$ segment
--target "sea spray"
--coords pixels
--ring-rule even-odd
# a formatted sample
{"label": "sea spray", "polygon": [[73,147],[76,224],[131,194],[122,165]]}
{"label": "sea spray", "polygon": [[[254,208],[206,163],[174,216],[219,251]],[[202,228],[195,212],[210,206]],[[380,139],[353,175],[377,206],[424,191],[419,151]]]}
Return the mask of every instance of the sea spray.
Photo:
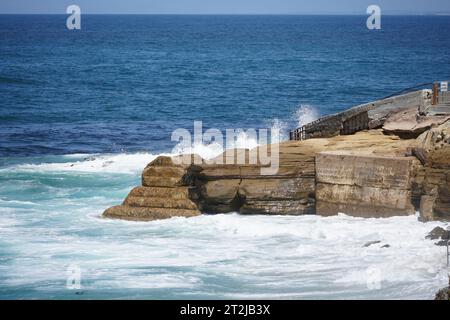
{"label": "sea spray", "polygon": [[[140,174],[147,164],[148,164],[159,156],[174,156],[193,153],[197,154],[204,159],[212,159],[224,152],[223,144],[213,142],[208,144],[202,143],[198,143],[186,148],[179,146],[175,147],[171,152],[158,154],[149,152],[126,153],[112,154],[73,154],[58,156],[58,161],[56,161],[55,156],[50,156],[32,159],[29,163],[23,162],[19,164],[6,166],[0,168],[0,172],[84,172],[88,173],[97,172],[109,173]],[[234,148],[252,149],[258,146],[258,141],[245,132],[241,132],[237,136],[233,145]]]}
{"label": "sea spray", "polygon": [[[157,154],[149,152],[123,153],[113,154],[70,154],[59,157],[60,161],[34,160],[28,163],[24,162],[17,165],[2,167],[0,171],[4,170],[23,171],[40,171],[44,172],[59,171],[121,173],[132,174],[141,172],[145,166],[159,156],[174,156],[182,154],[197,154],[204,159],[209,160],[218,156],[226,150],[222,144],[213,141],[209,143],[194,143],[187,148],[180,145],[176,145],[171,152]],[[302,103],[288,121],[284,121],[278,118],[271,120],[269,124],[272,134],[270,138],[270,142],[281,142],[288,140],[288,130],[290,127],[301,126],[317,119],[319,116],[317,109],[310,105],[303,105]],[[262,143],[243,130],[238,133],[237,137],[232,143],[231,148],[252,149],[257,147]]]}
{"label": "sea spray", "polygon": [[295,113],[295,119],[297,123],[297,127],[301,127],[319,118],[319,114],[316,108],[315,108],[310,105],[305,105],[301,104]]}
{"label": "sea spray", "polygon": [[278,135],[276,135],[272,136],[272,141],[279,142],[285,141],[288,140],[289,136],[288,129],[289,125],[284,121],[281,120],[277,118],[275,118],[275,119],[271,121],[271,124],[272,132],[278,132]]}
{"label": "sea spray", "polygon": [[172,150],[172,155],[189,154],[197,154],[202,158],[208,160],[212,159],[218,156],[224,152],[226,148],[248,149],[252,149],[258,147],[258,141],[255,137],[251,135],[246,131],[242,130],[243,131],[238,132],[235,139],[228,141],[226,146],[224,146],[223,142],[213,141],[196,141],[191,144],[177,144]]}
{"label": "sea spray", "polygon": [[303,126],[314,121],[319,118],[319,113],[317,109],[313,106],[309,105],[300,104],[297,110],[292,114],[290,118],[286,120],[282,120],[277,118],[270,120],[270,126],[272,130],[279,133],[277,136],[272,136],[272,140],[278,142],[285,141],[289,139],[289,130],[292,129]]}
{"label": "sea spray", "polygon": [[[225,151],[225,155],[211,159],[207,159],[206,164],[215,164],[220,165],[227,164],[250,165],[260,165],[260,171],[262,175],[273,175],[277,173],[279,168],[279,147],[278,143],[280,134],[277,128],[268,129],[264,128],[257,129],[253,128],[240,129],[242,128],[226,128],[224,134],[220,129],[214,128],[210,128],[204,131],[202,121],[194,121],[193,134],[187,128],[178,128],[173,131],[171,135],[171,141],[177,143],[172,152],[177,153],[184,150],[183,156],[174,158],[173,162],[177,164],[189,165],[193,164],[200,165],[204,163],[204,159],[200,157],[191,157],[196,146],[204,149],[203,145],[210,144],[218,151]],[[245,152],[236,152],[236,149],[245,149],[250,150],[247,157]]]}

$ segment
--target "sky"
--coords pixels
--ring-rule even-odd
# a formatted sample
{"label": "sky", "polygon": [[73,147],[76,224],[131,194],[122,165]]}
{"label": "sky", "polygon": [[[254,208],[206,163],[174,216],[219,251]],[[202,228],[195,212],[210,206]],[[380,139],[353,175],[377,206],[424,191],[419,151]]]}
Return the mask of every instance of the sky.
{"label": "sky", "polygon": [[41,13],[64,14],[68,5],[75,4],[81,7],[81,13],[90,14],[108,13],[113,14],[358,14],[365,15],[367,7],[372,4],[380,5],[383,14],[450,14],[450,0],[444,0],[95,0],[0,0],[0,13],[28,13],[37,14]]}

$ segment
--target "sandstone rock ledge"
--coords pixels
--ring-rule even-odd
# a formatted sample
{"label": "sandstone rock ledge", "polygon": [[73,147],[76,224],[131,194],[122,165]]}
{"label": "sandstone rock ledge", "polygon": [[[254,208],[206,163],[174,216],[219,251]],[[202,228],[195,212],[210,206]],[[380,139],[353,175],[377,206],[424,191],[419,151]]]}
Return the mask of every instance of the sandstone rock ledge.
{"label": "sandstone rock ledge", "polygon": [[167,157],[160,157],[148,165],[144,170],[142,176],[142,186],[133,189],[124,201],[122,205],[111,207],[103,213],[103,217],[128,220],[146,221],[170,218],[175,216],[186,217],[191,217],[200,215],[201,213],[197,205],[194,201],[198,199],[196,188],[194,186],[194,177],[201,169],[195,166],[187,166],[175,165],[172,159]]}
{"label": "sandstone rock ledge", "polygon": [[[133,189],[121,205],[105,210],[104,217],[147,221],[177,216],[188,217],[199,216],[202,212],[213,213],[238,212],[242,214],[259,214],[294,215],[315,214],[327,216],[342,212],[351,215],[365,217],[387,217],[395,215],[411,215],[420,210],[422,220],[450,219],[450,120],[440,118],[439,122],[427,123],[426,131],[421,126],[419,137],[416,131],[412,135],[405,134],[406,124],[401,123],[401,137],[393,133],[397,130],[388,116],[385,120],[389,124],[388,131],[382,128],[363,131],[350,135],[342,135],[329,138],[317,138],[300,141],[289,141],[279,144],[279,171],[273,175],[261,175],[262,164],[210,164],[194,155],[199,165],[179,165],[176,158],[159,157],[145,168],[142,175],[142,186]],[[249,150],[234,150],[237,159],[241,156],[248,158]],[[215,159],[226,163],[227,153]]]}

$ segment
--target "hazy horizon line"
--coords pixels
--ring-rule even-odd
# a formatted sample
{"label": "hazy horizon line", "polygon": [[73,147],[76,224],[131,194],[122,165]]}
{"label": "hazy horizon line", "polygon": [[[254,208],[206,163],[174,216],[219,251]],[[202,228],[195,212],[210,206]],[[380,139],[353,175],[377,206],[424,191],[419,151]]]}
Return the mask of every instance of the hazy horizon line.
{"label": "hazy horizon line", "polygon": [[[230,16],[234,15],[261,16],[268,16],[272,15],[285,16],[368,16],[364,13],[337,13],[317,12],[289,13],[175,13],[132,13],[134,12],[126,13],[122,13],[90,12],[84,13],[82,12],[83,15],[191,15],[195,16],[196,15],[226,15]],[[396,12],[393,11],[389,12],[384,12],[383,15],[400,16],[449,16],[450,12],[428,12],[424,13],[408,12]],[[0,12],[0,15],[69,15],[66,13],[44,13],[22,12]]]}

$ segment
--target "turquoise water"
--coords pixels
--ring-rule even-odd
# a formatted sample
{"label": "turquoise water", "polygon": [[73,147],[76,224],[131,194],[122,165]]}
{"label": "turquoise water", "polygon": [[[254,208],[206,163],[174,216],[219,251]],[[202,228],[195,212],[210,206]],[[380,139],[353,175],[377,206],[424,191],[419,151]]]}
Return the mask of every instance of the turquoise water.
{"label": "turquoise water", "polygon": [[[207,215],[188,219],[182,218],[150,222],[117,221],[100,218],[104,209],[121,202],[131,188],[140,183],[140,171],[155,155],[141,154],[59,156],[36,158],[26,164],[14,164],[0,169],[0,297],[7,299],[96,299],[122,298],[151,299],[244,299],[248,298],[261,299],[430,299],[438,289],[446,284],[445,248],[436,246],[424,237],[433,228],[444,223],[419,223],[416,216],[385,219],[359,219],[343,215],[327,218],[308,216],[293,217],[273,216]],[[74,265],[80,269],[80,288],[67,287],[68,271]],[[382,241],[375,245],[364,247],[368,241]]]}
{"label": "turquoise water", "polygon": [[[186,298],[318,298],[413,298],[428,299],[446,283],[445,250],[424,239],[427,232],[440,223],[418,223],[416,217],[365,220],[341,215],[337,217],[278,217],[226,215],[208,215],[194,218],[140,223],[101,219],[104,208],[120,203],[132,187],[139,184],[142,168],[159,154],[172,153],[171,131],[179,127],[191,129],[195,120],[203,120],[205,127],[230,128],[267,127],[276,126],[286,130],[309,118],[337,111],[358,103],[378,98],[417,83],[450,77],[450,45],[441,29],[450,25],[449,17],[386,17],[381,33],[365,30],[365,17],[239,16],[84,16],[81,33],[64,30],[65,16],[0,16],[0,298],[11,299],[51,298],[56,299],[128,298],[151,299]],[[80,268],[81,289],[66,287],[70,265]],[[217,153],[210,145],[198,150],[204,157]],[[363,244],[374,239],[382,243],[365,248]]]}

